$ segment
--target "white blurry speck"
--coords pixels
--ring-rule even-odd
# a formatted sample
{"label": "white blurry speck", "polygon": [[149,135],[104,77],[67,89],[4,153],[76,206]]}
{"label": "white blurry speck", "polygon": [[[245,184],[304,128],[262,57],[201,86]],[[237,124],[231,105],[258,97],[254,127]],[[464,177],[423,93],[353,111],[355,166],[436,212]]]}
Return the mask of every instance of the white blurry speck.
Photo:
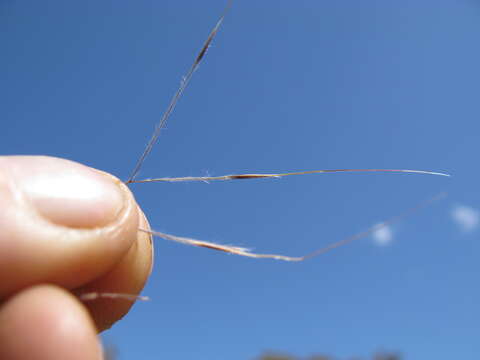
{"label": "white blurry speck", "polygon": [[390,245],[393,240],[393,233],[392,229],[388,226],[382,226],[375,230],[372,235],[374,243],[379,246],[386,246]]}
{"label": "white blurry speck", "polygon": [[468,206],[462,205],[457,205],[452,208],[451,213],[452,218],[454,222],[455,222],[462,232],[466,233],[471,232],[477,228],[479,224],[480,218],[480,212],[476,209]]}

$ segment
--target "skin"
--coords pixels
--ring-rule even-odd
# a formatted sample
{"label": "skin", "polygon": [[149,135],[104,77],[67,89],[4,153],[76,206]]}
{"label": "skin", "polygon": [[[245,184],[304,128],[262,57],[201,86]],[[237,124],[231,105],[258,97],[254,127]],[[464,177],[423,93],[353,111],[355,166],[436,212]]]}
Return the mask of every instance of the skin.
{"label": "skin", "polygon": [[136,229],[149,227],[147,221],[128,188],[114,176],[68,160],[39,156],[0,156],[0,272],[2,279],[0,283],[0,359],[6,360],[41,359],[66,359],[102,359],[102,349],[97,337],[97,333],[109,328],[128,312],[133,303],[125,300],[100,299],[84,302],[80,301],[78,295],[93,292],[139,294],[150,274],[153,262],[152,243],[150,236]]}

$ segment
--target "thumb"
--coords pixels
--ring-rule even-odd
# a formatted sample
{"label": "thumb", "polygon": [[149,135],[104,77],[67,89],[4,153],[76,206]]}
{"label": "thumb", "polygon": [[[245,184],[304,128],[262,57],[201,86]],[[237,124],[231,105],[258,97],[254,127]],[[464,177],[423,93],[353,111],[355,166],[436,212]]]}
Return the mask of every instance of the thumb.
{"label": "thumb", "polygon": [[[85,287],[108,277],[116,276],[114,282],[128,281],[133,271],[136,291],[140,291],[149,273],[152,261],[150,244],[144,239],[139,246],[138,223],[144,221],[132,194],[122,182],[113,176],[68,160],[39,156],[0,157],[0,274],[4,274],[0,283],[0,300],[29,286],[40,283],[51,283],[70,289]],[[129,264],[135,264],[131,271]],[[137,268],[140,262],[142,269]],[[120,266],[123,271],[116,270]]]}

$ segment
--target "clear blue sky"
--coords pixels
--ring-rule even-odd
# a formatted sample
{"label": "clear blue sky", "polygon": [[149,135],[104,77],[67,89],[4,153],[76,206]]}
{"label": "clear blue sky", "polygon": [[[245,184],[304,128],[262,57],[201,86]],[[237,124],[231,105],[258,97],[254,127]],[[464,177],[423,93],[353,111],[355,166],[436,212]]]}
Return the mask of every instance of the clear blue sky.
{"label": "clear blue sky", "polygon": [[[480,206],[478,158],[480,102],[480,2],[472,0],[338,1],[268,1],[236,0],[216,40],[144,167],[140,177],[221,175],[230,173],[335,168],[409,168],[450,172],[451,178],[402,174],[338,174],[227,183],[137,184],[131,187],[155,229],[179,235],[251,247],[257,251],[301,255],[364,229],[444,190],[450,196],[395,225],[389,246],[379,246],[369,237],[302,264],[242,258],[157,240],[155,269],[145,292],[153,301],[137,304],[129,315],[104,335],[105,342],[118,346],[120,359],[171,359],[248,360],[269,349],[304,355],[320,352],[339,356],[368,355],[379,349],[401,351],[407,359],[477,359],[480,354],[479,234],[473,221],[466,232],[452,220],[452,209],[464,205],[474,213]],[[1,0],[0,7],[1,130],[0,151],[4,154],[43,154],[73,159],[127,178],[166,105],[225,5],[225,0],[195,1],[25,1]]]}

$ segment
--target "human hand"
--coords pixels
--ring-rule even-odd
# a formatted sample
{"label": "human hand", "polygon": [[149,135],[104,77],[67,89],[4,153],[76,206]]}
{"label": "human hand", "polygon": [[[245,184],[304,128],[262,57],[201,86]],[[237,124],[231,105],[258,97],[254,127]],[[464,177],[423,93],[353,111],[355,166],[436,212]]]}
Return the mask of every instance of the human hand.
{"label": "human hand", "polygon": [[151,271],[153,261],[152,244],[149,234],[137,231],[139,227],[148,229],[148,223],[127,187],[119,180],[108,174],[68,160],[39,156],[2,156],[0,162],[0,360],[46,359],[51,360],[62,359],[102,359],[102,351],[95,334],[108,328],[128,312],[133,302],[121,300],[99,299],[82,303],[76,295],[94,292],[137,294],[141,291]]}

